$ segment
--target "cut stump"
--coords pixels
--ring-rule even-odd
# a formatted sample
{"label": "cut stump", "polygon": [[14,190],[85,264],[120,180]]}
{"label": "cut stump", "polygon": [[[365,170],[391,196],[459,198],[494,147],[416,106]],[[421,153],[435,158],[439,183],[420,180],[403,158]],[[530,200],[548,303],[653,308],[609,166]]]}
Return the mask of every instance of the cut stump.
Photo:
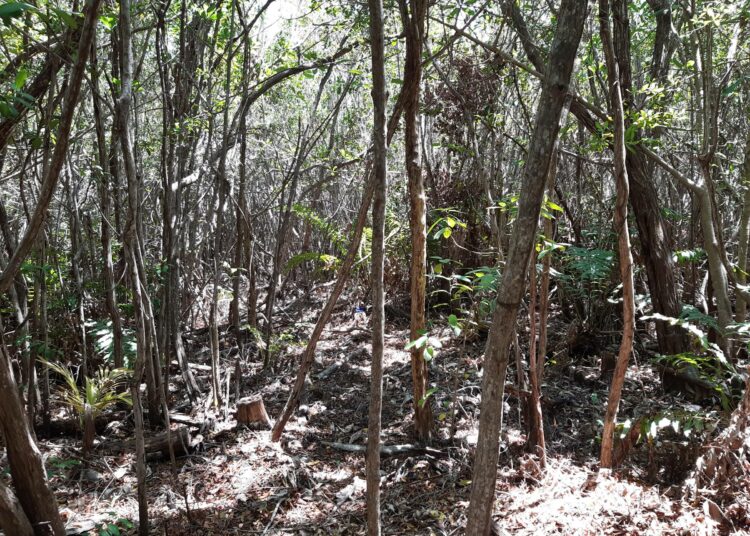
{"label": "cut stump", "polygon": [[264,405],[262,397],[258,396],[241,398],[237,403],[236,418],[238,424],[244,425],[256,429],[272,429],[272,424]]}

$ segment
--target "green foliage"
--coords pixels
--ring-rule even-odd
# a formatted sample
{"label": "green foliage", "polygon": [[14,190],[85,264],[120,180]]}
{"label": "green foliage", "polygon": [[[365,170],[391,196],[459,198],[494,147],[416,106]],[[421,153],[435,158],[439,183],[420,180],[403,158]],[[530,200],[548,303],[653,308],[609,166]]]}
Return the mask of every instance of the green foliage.
{"label": "green foliage", "polygon": [[589,249],[573,246],[566,250],[563,261],[565,269],[565,273],[574,281],[584,284],[602,285],[606,281],[608,281],[612,270],[614,266],[614,253],[609,250],[595,248]]}
{"label": "green foliage", "polygon": [[437,240],[441,238],[448,239],[456,228],[466,229],[467,224],[456,217],[460,213],[452,209],[440,209],[436,211],[440,214],[444,214],[436,219],[428,229],[427,232],[428,237]]}
{"label": "green foliage", "polygon": [[[640,420],[639,441],[645,440],[647,443],[651,444],[666,431],[671,430],[674,434],[678,434],[688,439],[695,435],[713,431],[718,423],[718,419],[714,414],[697,411],[671,410],[660,412]],[[620,439],[624,439],[628,434],[634,425],[633,420],[629,419],[617,425],[617,431]]]}
{"label": "green foliage", "polygon": [[700,262],[706,258],[705,250],[701,248],[696,248],[689,250],[678,250],[673,253],[673,261],[676,263],[684,264]]}
{"label": "green foliage", "polygon": [[720,333],[722,332],[715,318],[703,313],[693,306],[689,305],[684,305],[679,318],[670,317],[659,313],[654,313],[640,318],[643,320],[659,320],[667,322],[674,326],[678,326],[684,329],[693,336],[703,350],[710,351],[725,361],[724,353],[714,344],[709,342],[706,329],[712,329]]}
{"label": "green foliage", "polygon": [[79,466],[82,462],[77,459],[64,459],[56,456],[52,456],[47,459],[46,465],[48,479],[56,474],[60,474],[74,467]]}
{"label": "green foliage", "polygon": [[132,404],[130,395],[121,391],[129,384],[130,371],[123,369],[100,369],[93,378],[85,377],[83,389],[79,386],[73,373],[68,367],[45,360],[41,360],[47,367],[62,377],[64,383],[57,388],[62,401],[82,422],[87,409],[90,409],[93,417],[101,413],[110,407],[118,403]]}
{"label": "green foliage", "polygon": [[424,349],[424,360],[430,362],[436,355],[438,349],[442,348],[442,343],[438,338],[431,336],[427,330],[422,330],[420,336],[416,339],[409,342],[404,349],[408,351],[412,349]]}
{"label": "green foliage", "polygon": [[342,255],[346,255],[346,242],[342,232],[330,221],[326,218],[321,216],[311,208],[300,204],[295,203],[292,207],[292,212],[303,221],[307,223],[320,232],[332,243],[337,251]]}
{"label": "green foliage", "polygon": [[23,2],[8,2],[0,5],[0,21],[1,19],[5,25],[9,24],[12,19],[19,17],[28,11],[36,11],[36,9],[33,5]]}
{"label": "green foliage", "polygon": [[725,409],[729,409],[732,404],[733,393],[731,387],[732,380],[739,375],[718,345],[709,341],[708,332],[709,328],[721,334],[722,332],[715,318],[703,313],[693,306],[684,305],[679,318],[675,318],[656,313],[642,317],[642,320],[660,320],[685,329],[693,338],[697,345],[696,350],[673,355],[657,355],[657,362],[662,363],[679,372],[694,374],[712,386]]}
{"label": "green foliage", "polygon": [[[114,334],[111,320],[98,320],[85,323],[88,330],[88,335],[93,342],[96,354],[102,357],[108,364],[113,364],[114,360]],[[135,361],[137,349],[134,330],[125,328],[123,331],[122,337],[123,355],[126,367],[132,369]]]}
{"label": "green foliage", "polygon": [[[97,536],[120,536],[126,533],[130,533],[135,526],[133,522],[130,519],[118,516],[116,512],[108,512],[110,519],[96,525]],[[90,534],[86,532],[85,535]]]}
{"label": "green foliage", "polygon": [[318,271],[326,271],[335,270],[340,263],[340,259],[336,256],[315,252],[304,252],[293,256],[287,262],[284,268],[284,273],[288,273],[306,262],[313,262],[319,266]]}

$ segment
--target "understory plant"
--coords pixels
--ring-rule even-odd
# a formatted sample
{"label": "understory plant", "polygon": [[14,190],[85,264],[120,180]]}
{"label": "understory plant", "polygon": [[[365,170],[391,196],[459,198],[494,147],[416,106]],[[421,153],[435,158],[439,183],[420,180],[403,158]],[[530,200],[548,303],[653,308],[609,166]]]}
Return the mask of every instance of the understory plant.
{"label": "understory plant", "polygon": [[72,370],[66,366],[48,361],[44,361],[45,365],[62,377],[63,383],[57,388],[61,400],[68,410],[78,418],[83,438],[82,450],[85,458],[92,448],[95,435],[95,419],[107,409],[118,403],[132,404],[131,398],[126,389],[130,378],[130,371],[124,368],[110,369],[104,368],[99,370],[94,377],[85,377],[83,386],[79,385]]}

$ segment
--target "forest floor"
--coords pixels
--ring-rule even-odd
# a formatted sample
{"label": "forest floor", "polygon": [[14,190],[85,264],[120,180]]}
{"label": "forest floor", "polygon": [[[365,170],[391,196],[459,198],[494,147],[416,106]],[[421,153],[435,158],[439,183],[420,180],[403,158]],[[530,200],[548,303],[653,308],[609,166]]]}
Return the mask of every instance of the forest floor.
{"label": "forest floor", "polygon": [[[365,446],[370,368],[369,337],[342,305],[318,346],[317,361],[301,403],[279,443],[270,441],[270,432],[238,427],[230,414],[195,408],[190,415],[196,422],[213,423],[212,427],[190,428],[198,448],[172,465],[168,459],[148,463],[148,489],[152,534],[178,535],[197,534],[303,534],[364,534],[364,453],[342,450],[340,444]],[[611,476],[597,475],[598,437],[608,386],[600,379],[596,354],[575,362],[577,366],[549,363],[543,388],[549,468],[542,473],[535,457],[525,453],[518,401],[507,394],[494,518],[498,534],[697,534],[742,533],[748,526],[747,497],[738,498],[717,517],[713,502],[690,503],[682,497],[682,484],[697,456],[700,433],[693,440],[661,423],[659,440],[635,447],[621,468]],[[461,534],[468,503],[473,448],[476,443],[482,338],[463,344],[445,332],[445,345],[431,365],[431,381],[439,388],[432,400],[437,425],[432,449],[382,457],[383,534]],[[68,436],[39,438],[53,485],[64,511],[70,534],[124,534],[133,532],[137,509],[132,452],[107,449],[117,436],[132,437],[132,416],[109,425],[88,465],[79,456],[80,439]],[[279,327],[288,343],[276,364],[276,372],[263,372],[251,345],[237,349],[225,348],[222,366],[233,371],[238,358],[242,368],[241,395],[261,394],[272,419],[280,413],[297,369],[297,361],[324,297],[314,295],[288,327]],[[410,445],[411,383],[406,321],[391,318],[386,335],[383,444]],[[678,395],[663,393],[653,368],[642,360],[628,373],[620,416],[659,415],[658,408],[692,407]],[[193,355],[208,360],[205,336],[190,340]],[[185,414],[180,385],[172,390],[174,412]],[[197,369],[199,384],[208,392],[208,371]]]}

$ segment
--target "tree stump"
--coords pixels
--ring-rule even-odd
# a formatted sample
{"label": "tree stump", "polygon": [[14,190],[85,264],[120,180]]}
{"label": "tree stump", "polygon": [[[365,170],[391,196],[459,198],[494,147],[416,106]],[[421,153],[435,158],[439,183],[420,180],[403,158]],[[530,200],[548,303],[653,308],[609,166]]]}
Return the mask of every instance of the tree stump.
{"label": "tree stump", "polygon": [[272,429],[272,424],[264,405],[263,399],[259,396],[242,398],[237,402],[236,419],[238,423],[256,429]]}

